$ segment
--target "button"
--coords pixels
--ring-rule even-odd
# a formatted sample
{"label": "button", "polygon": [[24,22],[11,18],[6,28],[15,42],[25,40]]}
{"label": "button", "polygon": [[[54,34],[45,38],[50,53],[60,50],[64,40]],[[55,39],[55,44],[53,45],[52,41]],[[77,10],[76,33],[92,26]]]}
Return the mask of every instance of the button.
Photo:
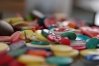
{"label": "button", "polygon": [[13,50],[9,52],[8,51],[8,55],[10,55],[14,57],[17,57],[25,53],[26,51],[26,49],[20,48],[22,49]]}
{"label": "button", "polygon": [[37,30],[35,33],[35,35],[37,38],[38,39],[41,41],[48,41],[47,38],[46,38],[41,34],[42,30]]}
{"label": "button", "polygon": [[69,46],[63,45],[52,45],[51,48],[52,51],[60,51],[67,52],[72,50],[73,48]]}
{"label": "button", "polygon": [[69,47],[71,42],[69,41],[71,40],[65,37],[63,38],[61,38],[61,42],[60,40],[61,44],[65,45],[69,45]]}
{"label": "button", "polygon": [[37,41],[32,41],[31,44],[40,45],[49,45],[49,42]]}
{"label": "button", "polygon": [[66,66],[71,64],[73,61],[73,59],[69,57],[57,57],[53,56],[48,58],[47,57],[46,62],[50,64],[54,64],[62,66],[62,65]]}
{"label": "button", "polygon": [[4,43],[0,43],[0,52],[8,50],[7,51],[11,50],[10,49],[8,45]]}
{"label": "button", "polygon": [[95,61],[93,62],[98,61],[99,61],[99,55],[87,55],[89,56],[85,56],[85,59],[89,61]]}
{"label": "button", "polygon": [[25,41],[21,41],[14,43],[10,45],[10,49],[13,50],[15,50],[23,47],[27,44],[26,43]]}
{"label": "button", "polygon": [[0,42],[6,42],[6,41],[10,42],[11,40],[10,36],[0,36]]}
{"label": "button", "polygon": [[76,38],[76,34],[72,32],[66,32],[60,35],[63,37],[67,37],[71,40],[75,40]]}
{"label": "button", "polygon": [[19,56],[17,60],[21,63],[28,64],[41,64],[45,62],[45,59],[43,57],[39,56],[27,55],[22,55],[20,56]]}
{"label": "button", "polygon": [[11,35],[11,39],[12,43],[15,42],[19,41],[20,39],[21,33],[22,32],[18,31],[16,32]]}
{"label": "button", "polygon": [[10,62],[9,65],[10,66],[24,66],[26,65],[18,62],[19,61],[14,60]]}
{"label": "button", "polygon": [[48,40],[55,43],[60,43],[60,42],[62,38],[60,35],[51,34],[50,33],[47,37]]}
{"label": "button", "polygon": [[89,37],[81,34],[78,34],[76,38],[76,40],[86,40],[86,41],[91,38],[89,38]]}
{"label": "button", "polygon": [[50,31],[46,29],[43,29],[41,33],[42,33],[43,36],[47,38],[48,34],[49,36]]}
{"label": "button", "polygon": [[2,66],[7,64],[13,60],[13,57],[9,55],[0,55],[0,65]]}
{"label": "button", "polygon": [[91,49],[95,49],[99,43],[99,40],[96,38],[93,38],[89,39],[86,43],[86,48]]}
{"label": "button", "polygon": [[99,55],[99,49],[88,49],[80,51],[80,55],[82,56],[95,55]]}
{"label": "button", "polygon": [[81,40],[72,40],[70,46],[74,49],[78,50],[82,50],[86,49],[86,44],[85,46],[86,42],[87,41]]}
{"label": "button", "polygon": [[32,55],[38,56],[47,57],[47,51],[43,50],[29,50],[27,53],[27,54]]}

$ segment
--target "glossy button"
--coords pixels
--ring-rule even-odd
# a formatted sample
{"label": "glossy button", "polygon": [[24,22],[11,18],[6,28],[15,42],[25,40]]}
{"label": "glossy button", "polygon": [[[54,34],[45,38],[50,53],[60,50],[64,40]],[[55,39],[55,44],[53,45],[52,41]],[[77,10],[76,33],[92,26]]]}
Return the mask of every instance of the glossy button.
{"label": "glossy button", "polygon": [[19,31],[16,32],[11,35],[11,40],[12,42],[16,42],[20,40],[21,32]]}
{"label": "glossy button", "polygon": [[29,49],[41,49],[46,50],[50,50],[50,46],[52,45],[36,45],[29,43],[26,44],[28,50]]}
{"label": "glossy button", "polygon": [[43,29],[42,32],[41,32],[44,37],[47,37],[49,35],[50,31],[46,29]]}
{"label": "glossy button", "polygon": [[22,63],[27,64],[41,64],[45,62],[45,59],[43,57],[39,56],[27,55],[22,55],[20,56],[19,56],[17,60]]}
{"label": "glossy button", "polygon": [[76,34],[72,32],[66,32],[60,35],[63,37],[67,37],[72,40],[75,40],[76,38]]}
{"label": "glossy button", "polygon": [[34,34],[32,30],[25,30],[21,32],[21,37],[19,38],[23,39],[27,39],[31,38]]}
{"label": "glossy button", "polygon": [[52,45],[51,47],[52,51],[62,51],[67,52],[72,50],[72,47],[64,45]]}
{"label": "glossy button", "polygon": [[38,30],[35,32],[35,36],[38,37],[36,38],[42,41],[48,41],[47,38],[46,38],[41,34],[42,30]]}
{"label": "glossy button", "polygon": [[76,38],[76,40],[86,40],[91,39],[89,37],[81,34],[78,34]]}
{"label": "glossy button", "polygon": [[69,57],[56,57],[52,56],[54,57],[50,57],[46,59],[46,62],[50,64],[56,64],[62,66],[62,65],[67,66],[73,62],[73,59]]}
{"label": "glossy button", "polygon": [[91,49],[95,49],[99,43],[99,40],[96,38],[93,38],[89,39],[86,43],[86,48]]}
{"label": "glossy button", "polygon": [[86,42],[87,41],[81,40],[72,40],[70,46],[74,48],[73,49],[79,50],[83,50],[86,49],[86,44],[85,46]]}
{"label": "glossy button", "polygon": [[82,56],[95,55],[99,55],[99,49],[88,49],[80,51],[80,55]]}
{"label": "glossy button", "polygon": [[43,50],[29,50],[27,53],[27,54],[32,55],[45,57],[47,56],[47,51]]}
{"label": "glossy button", "polygon": [[24,49],[20,48],[22,49],[13,50],[9,52],[8,51],[8,55],[10,55],[14,57],[17,57],[25,53],[26,51],[26,49]]}
{"label": "glossy button", "polygon": [[0,43],[0,52],[3,51],[7,50],[8,52],[10,49],[8,45],[4,43]]}
{"label": "glossy button", "polygon": [[49,42],[37,41],[32,41],[31,44],[40,45],[49,45]]}
{"label": "glossy button", "polygon": [[11,40],[10,36],[0,36],[0,42],[5,42],[6,41],[10,42]]}
{"label": "glossy button", "polygon": [[12,43],[10,46],[11,51],[12,50],[14,50],[24,47],[26,43],[25,41],[19,41],[15,43]]}
{"label": "glossy button", "polygon": [[99,55],[88,55],[90,56],[86,56],[85,59],[89,61],[99,61]]}

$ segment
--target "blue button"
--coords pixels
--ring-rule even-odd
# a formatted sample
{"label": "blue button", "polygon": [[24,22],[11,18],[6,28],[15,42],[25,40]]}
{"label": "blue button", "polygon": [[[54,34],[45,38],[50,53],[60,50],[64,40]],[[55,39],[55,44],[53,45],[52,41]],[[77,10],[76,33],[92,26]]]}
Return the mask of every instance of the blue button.
{"label": "blue button", "polygon": [[86,56],[85,59],[89,61],[99,61],[99,55],[88,55],[90,56]]}

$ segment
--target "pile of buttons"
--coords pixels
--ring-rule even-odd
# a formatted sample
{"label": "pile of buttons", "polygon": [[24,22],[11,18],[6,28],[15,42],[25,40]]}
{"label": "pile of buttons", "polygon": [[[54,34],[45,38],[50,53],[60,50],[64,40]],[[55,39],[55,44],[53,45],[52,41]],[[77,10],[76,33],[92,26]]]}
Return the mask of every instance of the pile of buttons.
{"label": "pile of buttons", "polygon": [[[4,35],[5,36],[0,36],[0,66],[69,66],[74,63],[75,60],[79,60],[81,59],[85,62],[89,62],[93,64],[98,64],[99,66],[99,40],[98,36],[99,32],[98,30],[99,28],[95,27],[79,27],[79,29],[74,28],[77,26],[72,22],[70,20],[70,24],[68,21],[63,21],[63,23],[67,23],[69,24],[62,27],[58,27],[60,26],[57,24],[56,25],[57,21],[54,17],[44,17],[33,20],[38,22],[25,22],[22,18],[16,17],[18,18],[13,18],[5,19],[5,22],[10,24],[14,29],[16,31],[12,31],[9,36],[5,31]],[[29,15],[28,20],[30,17]],[[55,26],[58,25],[57,27]],[[6,30],[6,28],[4,29],[5,30]],[[1,27],[3,28],[3,26]],[[91,29],[93,28],[93,30]],[[8,28],[9,30],[9,27]]]}

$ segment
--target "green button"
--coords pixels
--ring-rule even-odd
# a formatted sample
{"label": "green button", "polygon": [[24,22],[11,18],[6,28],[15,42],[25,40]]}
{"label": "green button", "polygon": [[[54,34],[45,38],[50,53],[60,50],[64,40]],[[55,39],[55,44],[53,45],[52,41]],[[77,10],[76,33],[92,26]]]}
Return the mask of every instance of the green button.
{"label": "green button", "polygon": [[12,57],[17,57],[25,53],[26,51],[26,49],[18,49],[16,50],[11,51],[7,54],[14,56]]}
{"label": "green button", "polygon": [[60,66],[66,66],[70,65],[73,61],[73,59],[69,57],[56,57],[52,56],[54,57],[50,57],[46,59],[46,62],[50,64],[56,64]]}
{"label": "green button", "polygon": [[86,48],[91,49],[95,49],[99,43],[99,40],[96,38],[93,38],[89,39],[86,43]]}
{"label": "green button", "polygon": [[75,40],[76,38],[76,34],[72,32],[66,32],[60,35],[63,37],[67,37],[71,40]]}
{"label": "green button", "polygon": [[49,42],[37,41],[32,41],[31,44],[40,45],[49,45],[50,43]]}
{"label": "green button", "polygon": [[41,33],[42,33],[43,36],[47,38],[47,37],[49,34],[49,30],[45,29],[43,29]]}

